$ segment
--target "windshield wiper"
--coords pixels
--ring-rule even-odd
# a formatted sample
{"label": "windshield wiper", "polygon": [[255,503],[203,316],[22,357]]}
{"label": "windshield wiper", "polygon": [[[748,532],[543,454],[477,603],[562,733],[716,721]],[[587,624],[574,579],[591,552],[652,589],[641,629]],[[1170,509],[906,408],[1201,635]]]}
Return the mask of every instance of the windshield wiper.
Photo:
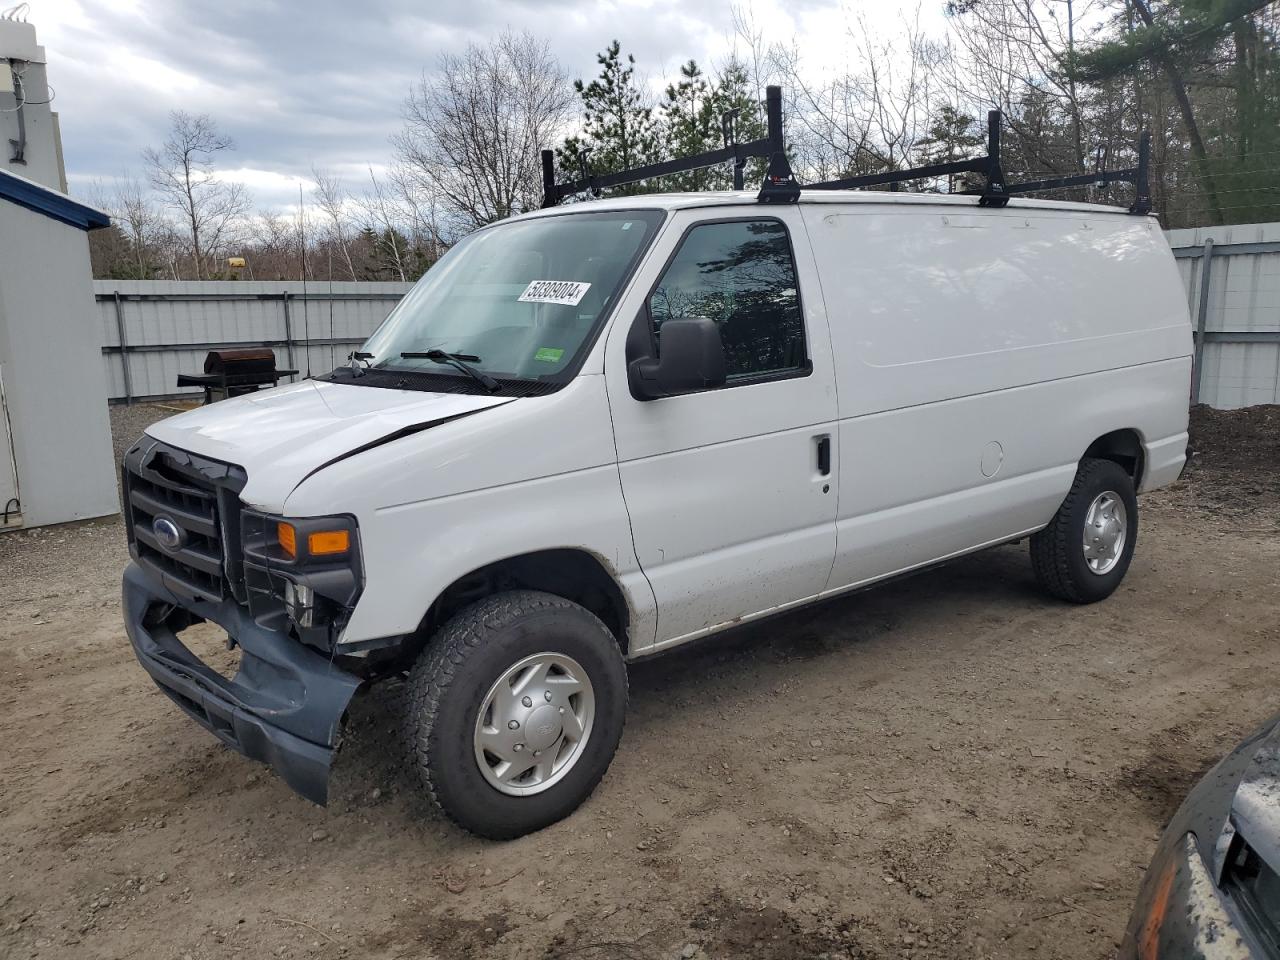
{"label": "windshield wiper", "polygon": [[451,365],[460,370],[478,382],[490,392],[496,392],[502,389],[500,384],[493,378],[469,365],[469,362],[480,362],[481,358],[470,354],[455,354],[436,349],[432,349],[424,352],[402,352],[399,356],[403,359],[424,359],[439,363]]}

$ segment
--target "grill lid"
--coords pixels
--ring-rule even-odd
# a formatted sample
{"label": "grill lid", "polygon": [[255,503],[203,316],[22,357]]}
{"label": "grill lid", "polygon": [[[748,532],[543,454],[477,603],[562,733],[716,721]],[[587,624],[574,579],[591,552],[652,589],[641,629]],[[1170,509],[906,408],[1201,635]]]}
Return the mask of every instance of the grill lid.
{"label": "grill lid", "polygon": [[276,360],[273,350],[266,348],[241,348],[209,351],[206,355],[203,368],[205,374],[217,375],[226,374],[241,376],[252,375],[274,375],[276,371]]}

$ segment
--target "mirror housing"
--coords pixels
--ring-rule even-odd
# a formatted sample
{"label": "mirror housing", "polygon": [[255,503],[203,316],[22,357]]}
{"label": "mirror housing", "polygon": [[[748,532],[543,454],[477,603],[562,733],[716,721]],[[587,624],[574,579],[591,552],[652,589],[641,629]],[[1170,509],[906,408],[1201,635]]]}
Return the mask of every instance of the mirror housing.
{"label": "mirror housing", "polygon": [[668,319],[661,327],[661,351],[658,360],[652,355],[657,352],[647,310],[638,317],[627,342],[628,377],[632,395],[637,399],[644,401],[690,393],[720,387],[726,383],[725,358],[718,325],[711,319],[703,317]]}

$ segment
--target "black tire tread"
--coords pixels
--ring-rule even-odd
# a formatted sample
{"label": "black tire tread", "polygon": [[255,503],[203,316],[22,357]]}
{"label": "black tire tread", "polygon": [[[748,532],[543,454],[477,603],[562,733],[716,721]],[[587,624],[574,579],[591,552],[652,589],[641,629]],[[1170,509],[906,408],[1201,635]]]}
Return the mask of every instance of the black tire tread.
{"label": "black tire tread", "polygon": [[[590,614],[585,609],[562,597],[534,590],[516,590],[490,595],[459,611],[435,635],[410,672],[406,688],[405,739],[410,749],[410,761],[433,806],[461,828],[476,833],[475,825],[462,824],[442,801],[432,774],[432,737],[442,700],[470,651],[483,645],[488,631],[502,629],[533,613],[554,609],[568,609]],[[480,832],[489,839],[510,839],[514,834]],[[603,769],[590,785],[593,790],[605,773]],[[608,628],[601,622],[601,630],[608,634]]]}
{"label": "black tire tread", "polygon": [[1082,491],[1088,488],[1097,474],[1116,467],[1112,461],[1093,458],[1081,460],[1069,492],[1048,526],[1030,537],[1030,556],[1035,577],[1042,587],[1052,595],[1065,601],[1079,604],[1090,603],[1091,599],[1080,591],[1069,569],[1068,562],[1072,545],[1070,518],[1082,496]]}

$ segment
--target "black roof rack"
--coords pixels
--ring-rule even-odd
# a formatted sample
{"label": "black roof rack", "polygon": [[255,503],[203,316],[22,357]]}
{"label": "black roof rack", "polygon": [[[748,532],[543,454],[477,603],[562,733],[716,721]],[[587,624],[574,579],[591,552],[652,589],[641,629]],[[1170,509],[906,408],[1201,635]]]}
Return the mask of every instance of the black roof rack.
{"label": "black roof rack", "polygon": [[820,189],[824,190],[853,189],[884,185],[892,186],[906,181],[926,179],[968,172],[978,173],[986,178],[986,186],[980,197],[980,206],[1004,206],[1008,199],[1008,189],[1000,163],[1001,114],[997,109],[988,112],[988,150],[986,155],[968,159],[902,170],[894,170],[833,180],[810,185],[805,185],[803,189]]}
{"label": "black roof rack", "polygon": [[736,115],[721,117],[725,147],[691,156],[602,175],[591,174],[587,153],[580,156],[580,178],[563,184],[556,183],[553,151],[541,151],[544,191],[543,208],[554,206],[567,197],[586,191],[597,197],[606,188],[727,163],[734,161],[734,189],[742,189],[745,164],[749,158],[767,158],[768,165],[758,197],[759,202],[797,202],[802,190],[860,189],[888,185],[892,191],[896,184],[962,173],[978,173],[986,180],[982,190],[966,190],[961,193],[978,195],[981,206],[1004,207],[1012,194],[1042,192],[1079,186],[1128,182],[1134,184],[1136,196],[1129,213],[1146,215],[1151,209],[1149,183],[1150,133],[1143,133],[1138,144],[1138,166],[1119,170],[1106,170],[1107,151],[1098,150],[1094,172],[1019,183],[1007,183],[1000,162],[1002,114],[998,109],[988,112],[987,152],[983,156],[914,168],[861,175],[804,185],[798,184],[788,163],[782,123],[781,87],[766,87],[766,137],[744,143],[735,142]]}
{"label": "black roof rack", "polygon": [[1119,170],[1106,170],[1106,164],[1109,151],[1099,149],[1096,155],[1094,173],[1083,174],[1016,183],[1006,186],[1009,194],[1041,192],[1078,186],[1093,185],[1101,186],[1118,182],[1132,183],[1135,187],[1135,198],[1129,213],[1145,215],[1151,212],[1149,177],[1151,134],[1145,131],[1139,138],[1138,149],[1138,161],[1136,166]]}
{"label": "black roof rack", "polygon": [[760,200],[775,199],[791,202],[798,198],[799,189],[792,176],[786,156],[782,131],[781,88],[770,85],[766,91],[767,133],[765,137],[744,143],[736,142],[736,114],[729,113],[721,118],[725,147],[703,153],[612,173],[597,175],[590,173],[587,151],[581,158],[580,178],[557,185],[555,178],[553,150],[541,150],[544,193],[543,208],[554,206],[567,197],[584,192],[597,196],[607,188],[719,165],[734,161],[734,189],[743,189],[744,168],[749,158],[767,158],[769,163]]}

